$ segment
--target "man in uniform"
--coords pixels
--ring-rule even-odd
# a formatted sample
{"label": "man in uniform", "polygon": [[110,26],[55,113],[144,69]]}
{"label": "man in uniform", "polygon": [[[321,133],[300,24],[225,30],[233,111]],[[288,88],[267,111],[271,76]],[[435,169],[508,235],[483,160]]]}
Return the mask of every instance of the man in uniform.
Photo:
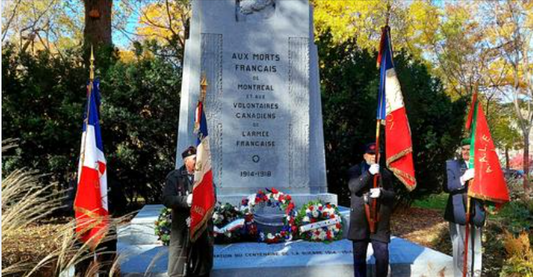
{"label": "man in uniform", "polygon": [[213,263],[213,240],[211,232],[212,228],[212,223],[208,223],[208,227],[198,239],[193,244],[190,240],[189,234],[190,216],[190,208],[192,204],[192,192],[194,181],[194,172],[196,161],[196,147],[190,146],[181,154],[185,165],[169,173],[166,178],[166,182],[163,194],[163,204],[167,207],[172,209],[172,223],[169,250],[168,277],[189,276],[209,276]]}
{"label": "man in uniform", "polygon": [[[464,252],[465,234],[468,181],[474,178],[474,168],[469,168],[470,148],[470,139],[464,139],[461,143],[461,155],[459,159],[446,161],[447,181],[444,191],[450,194],[448,200],[444,216],[445,220],[449,222],[449,227],[453,250],[454,276],[462,276],[464,256]],[[481,260],[482,256],[481,245],[481,228],[484,224],[485,220],[485,212],[482,201],[472,198],[471,200],[470,235],[468,247],[469,268],[467,276],[481,276]]]}
{"label": "man in uniform", "polygon": [[[366,260],[368,243],[371,243],[374,251],[374,256],[376,260],[376,277],[387,277],[389,264],[389,254],[388,245],[390,242],[390,218],[395,196],[391,180],[391,173],[387,170],[375,163],[376,147],[375,143],[370,143],[365,146],[364,161],[359,164],[354,166],[349,169],[349,187],[351,194],[351,201],[350,224],[347,238],[353,241],[354,269],[354,276],[357,277],[367,276],[367,271]],[[377,200],[378,214],[379,221],[375,225],[375,233],[371,234],[365,208],[365,203],[370,204],[370,206],[373,199]],[[379,173],[379,184],[378,188],[372,188],[374,176]]]}

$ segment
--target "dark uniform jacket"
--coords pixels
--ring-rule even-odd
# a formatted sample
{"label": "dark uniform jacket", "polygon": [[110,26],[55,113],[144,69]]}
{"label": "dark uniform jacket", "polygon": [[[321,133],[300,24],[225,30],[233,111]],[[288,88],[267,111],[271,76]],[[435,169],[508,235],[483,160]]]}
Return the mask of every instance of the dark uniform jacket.
{"label": "dark uniform jacket", "polygon": [[[444,216],[445,220],[462,225],[466,225],[466,214],[467,192],[467,187],[465,183],[464,187],[460,182],[460,178],[467,169],[466,162],[461,159],[459,160],[449,160],[446,162],[447,174],[447,180],[445,188],[444,186],[444,191],[450,194],[448,200]],[[471,206],[472,208],[471,221],[475,226],[482,227],[484,224],[486,215],[484,210],[483,203],[479,200],[475,199],[471,199]]]}
{"label": "dark uniform jacket", "polygon": [[376,226],[376,234],[370,234],[369,226],[367,221],[363,195],[368,192],[373,185],[373,175],[368,171],[369,167],[365,161],[360,164],[352,167],[348,170],[349,178],[349,187],[351,195],[350,225],[347,238],[351,240],[374,240],[387,243],[390,243],[390,218],[394,202],[395,194],[392,185],[391,174],[386,168],[380,168],[380,185],[382,189],[380,197],[378,198],[379,216],[379,220]]}
{"label": "dark uniform jacket", "polygon": [[[171,235],[169,249],[169,256],[168,273],[169,277],[180,276],[194,276],[207,274],[211,271],[213,263],[213,239],[211,235],[212,224],[208,224],[208,228],[195,243],[191,243],[189,239],[189,228],[185,222],[190,215],[190,209],[187,203],[187,195],[192,192],[193,184],[193,180],[189,176],[185,167],[182,167],[169,173],[166,178],[166,182],[163,194],[162,201],[165,206],[172,209],[172,220]],[[187,275],[184,275],[187,256],[189,260],[187,271]]]}

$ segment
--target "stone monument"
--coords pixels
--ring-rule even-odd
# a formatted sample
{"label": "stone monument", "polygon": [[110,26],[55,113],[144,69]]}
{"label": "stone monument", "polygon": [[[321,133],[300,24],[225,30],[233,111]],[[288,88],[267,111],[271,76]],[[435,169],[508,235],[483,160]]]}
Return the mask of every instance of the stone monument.
{"label": "stone monument", "polygon": [[189,37],[186,41],[177,148],[176,167],[183,165],[179,153],[188,146],[195,144],[196,139],[193,133],[195,108],[199,93],[201,75],[205,74],[208,84],[206,100],[204,104],[208,123],[214,178],[219,201],[236,204],[245,196],[256,192],[260,189],[273,187],[292,195],[297,205],[301,205],[312,199],[318,199],[337,204],[337,195],[327,193],[325,158],[318,70],[318,57],[313,35],[312,10],[307,0],[193,0],[192,5],[192,14]]}
{"label": "stone monument", "polygon": [[[204,105],[208,122],[214,177],[219,201],[237,204],[242,198],[265,188],[274,187],[293,196],[297,208],[313,198],[337,204],[337,196],[327,193],[324,146],[319,86],[317,50],[313,38],[312,11],[307,0],[192,0],[192,15],[190,36],[186,43],[177,150],[177,166],[181,166],[180,151],[197,142],[193,132],[195,107],[199,96],[201,75],[205,74],[209,85]],[[256,243],[238,243],[226,245],[215,245],[213,276],[219,277],[232,276],[332,276],[343,277],[353,276],[352,242],[344,239],[330,244],[316,243],[299,240],[276,244]],[[131,222],[118,230],[118,247],[121,276],[167,276],[168,249],[158,242],[153,229],[162,205],[146,205]],[[394,237],[390,245],[391,272],[395,276],[450,276],[452,272],[452,257]],[[350,211],[345,207],[338,208],[347,223]],[[371,247],[366,258],[369,264],[374,264]]]}

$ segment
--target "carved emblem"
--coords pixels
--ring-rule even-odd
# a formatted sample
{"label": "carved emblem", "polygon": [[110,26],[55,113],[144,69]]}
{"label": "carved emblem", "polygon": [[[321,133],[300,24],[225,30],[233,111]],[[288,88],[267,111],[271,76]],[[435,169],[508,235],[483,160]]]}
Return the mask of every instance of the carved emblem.
{"label": "carved emblem", "polygon": [[236,20],[240,22],[250,22],[263,20],[271,18],[275,14],[276,4],[275,0],[236,0]]}

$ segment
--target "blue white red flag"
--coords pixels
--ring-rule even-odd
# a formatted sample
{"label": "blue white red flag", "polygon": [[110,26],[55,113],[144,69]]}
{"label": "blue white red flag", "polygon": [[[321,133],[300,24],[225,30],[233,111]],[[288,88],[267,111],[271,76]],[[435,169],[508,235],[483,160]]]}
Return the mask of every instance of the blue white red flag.
{"label": "blue white red flag", "polygon": [[100,103],[99,82],[100,81],[96,80],[88,85],[88,94],[87,106],[84,117],[78,176],[77,191],[74,203],[74,207],[76,219],[76,231],[81,240],[94,249],[104,237],[107,230],[108,213],[106,165],[99,121],[99,107]]}
{"label": "blue white red flag", "polygon": [[400,85],[394,68],[393,55],[390,39],[390,29],[387,25],[383,30],[378,58],[378,66],[380,66],[380,80],[377,115],[377,119],[385,120],[385,130],[386,140],[385,149],[387,166],[406,187],[409,191],[413,190],[416,186],[415,172],[414,168],[412,150],[411,133]]}
{"label": "blue white red flag", "polygon": [[191,241],[196,241],[206,229],[208,221],[211,219],[215,205],[215,194],[213,182],[213,177],[211,163],[211,158],[206,118],[202,101],[199,101],[197,107],[195,115],[195,132],[197,135],[197,145],[196,164],[194,176],[193,195],[192,203],[190,213],[191,213],[190,236]]}

